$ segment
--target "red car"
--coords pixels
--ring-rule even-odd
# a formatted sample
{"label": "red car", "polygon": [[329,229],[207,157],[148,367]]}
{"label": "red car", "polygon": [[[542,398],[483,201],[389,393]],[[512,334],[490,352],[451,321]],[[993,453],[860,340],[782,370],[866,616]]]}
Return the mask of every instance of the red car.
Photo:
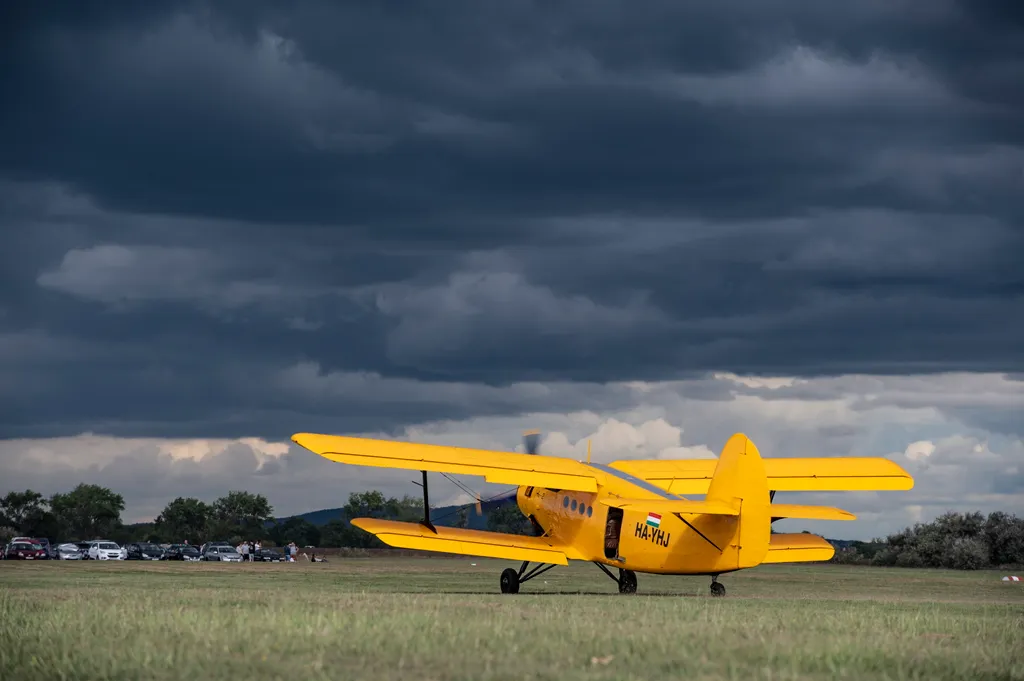
{"label": "red car", "polygon": [[16,542],[12,542],[7,548],[5,552],[4,559],[9,560],[41,560],[46,558],[46,553],[42,545],[36,543]]}

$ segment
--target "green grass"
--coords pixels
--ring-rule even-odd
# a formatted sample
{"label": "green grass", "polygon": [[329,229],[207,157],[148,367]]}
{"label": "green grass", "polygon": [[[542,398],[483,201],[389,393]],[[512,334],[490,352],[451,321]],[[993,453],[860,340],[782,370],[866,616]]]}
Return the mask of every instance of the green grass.
{"label": "green grass", "polygon": [[639,594],[624,597],[593,564],[557,568],[526,584],[516,597],[498,594],[498,576],[505,560],[406,558],[336,558],[327,564],[238,565],[99,562],[0,562],[0,679],[238,679],[243,681],[333,679],[412,680],[575,679],[1024,679],[1024,585],[1001,583],[1000,574],[830,566],[767,566],[722,577],[729,595],[721,600],[708,597],[707,578],[639,576]]}

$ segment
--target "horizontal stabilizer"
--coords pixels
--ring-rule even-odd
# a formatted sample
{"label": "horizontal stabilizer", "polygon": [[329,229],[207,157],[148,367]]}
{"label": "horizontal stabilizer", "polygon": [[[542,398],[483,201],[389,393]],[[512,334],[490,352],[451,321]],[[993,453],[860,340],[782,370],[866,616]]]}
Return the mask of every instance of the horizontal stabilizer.
{"label": "horizontal stabilizer", "polygon": [[598,501],[607,506],[619,508],[638,507],[645,511],[651,512],[685,514],[701,514],[731,516],[736,516],[740,515],[739,506],[721,501],[666,500],[607,498],[603,498]]}
{"label": "horizontal stabilizer", "polygon": [[826,539],[816,535],[801,533],[797,534],[771,534],[770,539],[769,549],[766,557],[762,560],[762,564],[828,561],[834,556],[835,549]]}
{"label": "horizontal stabilizer", "polygon": [[783,504],[771,504],[770,509],[772,518],[785,519],[830,520],[856,520],[856,515],[834,507]]}
{"label": "horizontal stabilizer", "polygon": [[[829,457],[825,458],[805,458],[763,459],[770,491],[905,491],[913,488],[913,478],[895,462],[882,458]],[[614,462],[609,466],[644,480],[673,494],[684,495],[706,494],[718,460],[714,459],[668,459],[664,460],[622,460]]]}
{"label": "horizontal stabilizer", "polygon": [[422,524],[367,518],[358,518],[351,521],[352,524],[374,535],[390,546],[399,548],[550,564],[567,565],[569,559],[581,559],[576,550],[571,547],[553,544],[545,538],[436,526],[436,533]]}
{"label": "horizontal stabilizer", "polygon": [[483,476],[487,482],[523,486],[534,486],[585,492],[597,492],[596,471],[585,464],[566,458],[435,445],[309,433],[297,433],[291,437],[294,442],[329,460],[353,465]]}

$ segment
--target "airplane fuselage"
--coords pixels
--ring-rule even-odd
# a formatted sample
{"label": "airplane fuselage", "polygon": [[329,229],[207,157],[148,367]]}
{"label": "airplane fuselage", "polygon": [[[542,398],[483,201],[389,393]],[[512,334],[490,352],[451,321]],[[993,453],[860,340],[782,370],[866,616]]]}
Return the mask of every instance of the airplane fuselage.
{"label": "airplane fuselage", "polygon": [[637,572],[664,574],[719,574],[738,569],[735,547],[730,542],[735,533],[737,519],[733,517],[696,516],[652,513],[640,508],[614,509],[601,501],[619,498],[663,500],[682,498],[607,466],[599,466],[605,474],[605,480],[596,493],[557,490],[538,487],[519,487],[516,500],[521,511],[559,544],[572,547],[579,553],[574,558]]}

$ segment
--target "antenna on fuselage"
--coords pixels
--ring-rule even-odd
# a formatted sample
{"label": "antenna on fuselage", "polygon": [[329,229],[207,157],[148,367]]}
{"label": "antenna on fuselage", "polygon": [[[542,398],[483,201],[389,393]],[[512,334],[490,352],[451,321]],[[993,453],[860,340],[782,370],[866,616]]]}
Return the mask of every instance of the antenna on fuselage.
{"label": "antenna on fuselage", "polygon": [[587,454],[587,463],[589,464],[591,460],[591,441],[592,440],[588,439]]}

